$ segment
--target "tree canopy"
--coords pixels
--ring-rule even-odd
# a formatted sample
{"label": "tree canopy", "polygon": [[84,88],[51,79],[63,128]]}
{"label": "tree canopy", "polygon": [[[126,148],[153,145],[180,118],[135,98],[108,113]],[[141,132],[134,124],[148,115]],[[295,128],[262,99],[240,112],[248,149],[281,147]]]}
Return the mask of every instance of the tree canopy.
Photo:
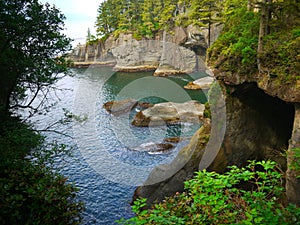
{"label": "tree canopy", "polygon": [[71,47],[70,42],[71,40],[61,33],[64,28],[64,15],[56,8],[47,4],[43,5],[36,0],[0,0],[0,73],[1,77],[0,82],[0,112],[3,113],[16,109],[25,107],[31,108],[33,112],[42,106],[46,98],[40,98],[41,102],[37,103],[33,107],[33,103],[39,94],[45,95],[53,83],[63,75],[59,74],[67,71],[67,62],[64,55]]}
{"label": "tree canopy", "polygon": [[159,0],[125,0],[106,0],[99,5],[96,24],[98,35],[104,37],[118,30],[125,31],[123,30],[130,31],[139,36],[150,38],[157,32],[161,30],[168,30],[174,28],[174,26],[187,26],[191,24],[198,25],[209,28],[212,23],[221,22],[224,17],[222,17],[234,7],[239,7],[242,5],[246,5],[247,1],[245,0],[221,0],[217,1],[203,0],[165,0],[167,1]]}

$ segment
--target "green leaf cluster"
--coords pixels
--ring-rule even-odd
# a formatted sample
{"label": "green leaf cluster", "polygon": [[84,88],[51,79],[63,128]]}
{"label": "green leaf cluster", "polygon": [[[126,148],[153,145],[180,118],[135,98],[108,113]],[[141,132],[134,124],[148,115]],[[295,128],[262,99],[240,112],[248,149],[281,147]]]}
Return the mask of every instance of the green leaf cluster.
{"label": "green leaf cluster", "polygon": [[128,220],[119,222],[125,224],[205,224],[209,225],[216,224],[266,224],[300,224],[300,209],[292,205],[284,206],[281,204],[280,199],[284,191],[281,183],[282,179],[281,175],[276,169],[276,162],[264,161],[258,162],[254,161],[250,161],[246,167],[240,168],[234,166],[228,167],[228,171],[222,175],[214,172],[202,171],[197,172],[194,178],[184,183],[186,191],[182,194],[178,193],[172,197],[166,198],[162,203],[156,204],[149,210],[144,209],[146,199],[138,199],[134,204],[133,209],[137,216]]}
{"label": "green leaf cluster", "polygon": [[81,213],[83,209],[83,204],[76,199],[76,194],[78,190],[74,185],[68,182],[66,178],[53,171],[50,166],[52,156],[56,154],[63,154],[65,151],[65,146],[55,146],[51,149],[46,150],[43,137],[31,129],[31,126],[22,123],[21,120],[15,117],[7,117],[1,121],[0,126],[0,224],[74,224],[79,224],[81,220]]}
{"label": "green leaf cluster", "polygon": [[[293,156],[289,166],[291,170],[293,170],[299,174],[300,174],[300,148],[293,148],[288,151],[291,151],[291,155]],[[297,178],[300,178],[300,175],[297,175]]]}
{"label": "green leaf cluster", "polygon": [[225,25],[223,32],[220,36],[208,51],[208,56],[210,63],[214,65],[217,68],[234,73],[247,74],[255,72],[257,69],[256,59],[258,38],[259,28],[259,18],[257,14],[251,11],[248,11],[246,7],[242,7],[239,9],[234,11],[232,15],[228,17],[228,20]]}

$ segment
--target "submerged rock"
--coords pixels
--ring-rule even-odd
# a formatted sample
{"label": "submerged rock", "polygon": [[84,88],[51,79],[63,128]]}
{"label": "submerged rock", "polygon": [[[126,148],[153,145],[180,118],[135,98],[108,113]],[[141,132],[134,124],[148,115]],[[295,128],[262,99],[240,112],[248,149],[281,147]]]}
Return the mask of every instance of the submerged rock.
{"label": "submerged rock", "polygon": [[142,127],[145,126],[159,126],[167,124],[176,124],[181,122],[196,123],[200,123],[203,117],[204,105],[194,100],[183,103],[179,103],[169,102],[156,104],[152,107],[141,111],[137,113],[132,122],[133,125]]}
{"label": "submerged rock", "polygon": [[126,100],[121,100],[119,101],[115,100],[107,102],[103,104],[103,108],[105,108],[109,113],[117,116],[128,112],[132,110],[134,107],[138,111],[142,110],[147,109],[153,106],[153,104],[148,102],[138,102],[137,100],[131,99],[124,99]]}
{"label": "submerged rock", "polygon": [[150,142],[141,145],[137,147],[132,149],[132,150],[141,151],[145,151],[149,153],[162,153],[170,150],[176,147],[172,144],[168,143],[156,143]]}
{"label": "submerged rock", "polygon": [[194,90],[205,89],[209,89],[214,80],[214,78],[209,76],[202,78],[196,80],[192,82],[190,82],[185,86],[184,87],[185,89]]}

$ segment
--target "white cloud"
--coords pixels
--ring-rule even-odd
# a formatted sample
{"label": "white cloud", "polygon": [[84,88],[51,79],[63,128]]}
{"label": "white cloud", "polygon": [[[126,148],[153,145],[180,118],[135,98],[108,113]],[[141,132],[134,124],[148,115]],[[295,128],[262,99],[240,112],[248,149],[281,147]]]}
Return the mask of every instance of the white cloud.
{"label": "white cloud", "polygon": [[83,43],[85,39],[87,32],[88,28],[92,29],[91,30],[92,34],[97,34],[94,27],[97,16],[97,10],[100,4],[104,0],[46,0],[40,0],[40,2],[45,3],[47,2],[52,5],[56,5],[63,13],[66,17],[66,29],[65,34],[73,39],[76,39],[75,44],[79,42],[78,39],[81,39],[80,43]]}

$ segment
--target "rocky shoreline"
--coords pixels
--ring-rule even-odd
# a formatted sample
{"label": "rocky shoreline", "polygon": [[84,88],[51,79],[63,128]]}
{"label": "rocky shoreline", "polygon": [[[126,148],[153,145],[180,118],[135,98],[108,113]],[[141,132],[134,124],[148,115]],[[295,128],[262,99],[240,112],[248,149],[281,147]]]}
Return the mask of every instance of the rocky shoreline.
{"label": "rocky shoreline", "polygon": [[112,67],[116,65],[116,62],[114,61],[103,61],[99,62],[89,61],[87,62],[73,62],[71,66],[71,67],[76,68],[86,68],[90,67],[105,66],[110,66]]}

